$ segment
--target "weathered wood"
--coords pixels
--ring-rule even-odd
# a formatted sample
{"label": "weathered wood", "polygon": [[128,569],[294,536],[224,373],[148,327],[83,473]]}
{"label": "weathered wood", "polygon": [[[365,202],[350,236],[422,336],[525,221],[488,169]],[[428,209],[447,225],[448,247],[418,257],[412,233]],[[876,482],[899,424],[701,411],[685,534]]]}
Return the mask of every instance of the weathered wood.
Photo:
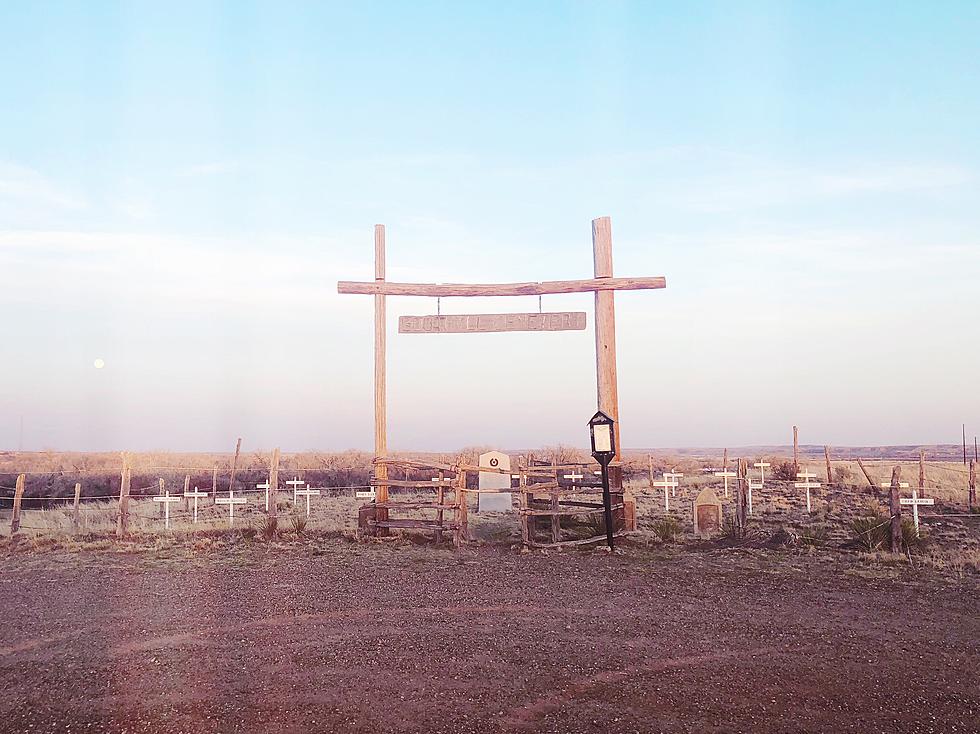
{"label": "weathered wood", "polygon": [[527,477],[525,464],[519,461],[518,470],[518,482],[520,493],[518,498],[519,502],[520,519],[522,538],[522,543],[525,548],[529,547],[531,539],[530,522],[529,516],[522,514],[529,509],[529,495],[527,491]]}
{"label": "weathered wood", "polygon": [[213,467],[212,480],[212,495],[211,493],[212,503],[213,503],[217,496],[218,466],[216,462]]}
{"label": "weathered wood", "polygon": [[560,531],[559,504],[558,505],[559,497],[557,489],[560,484],[557,457],[552,460],[553,469],[554,483],[556,487],[549,495],[549,499],[551,514],[551,532],[552,542],[556,543],[560,541]]}
{"label": "weathered wood", "polygon": [[799,473],[799,454],[798,431],[798,427],[794,425],[793,428],[793,451],[794,471],[794,475]]}
{"label": "weathered wood", "polygon": [[650,487],[652,488],[655,480],[653,464],[653,459],[652,455],[648,455],[648,479]]}
{"label": "weathered wood", "polygon": [[925,492],[925,461],[924,450],[920,449],[919,456],[919,475],[918,488],[920,496],[924,496]]}
{"label": "weathered wood", "polygon": [[970,462],[970,465],[968,499],[968,505],[971,509],[976,503],[977,470],[977,462],[975,459]]}
{"label": "weathered wood", "polygon": [[[445,471],[440,471],[437,476],[438,480],[437,485],[437,502],[438,506],[437,515],[437,521],[440,526],[444,523],[444,511],[443,506],[445,499],[445,489],[444,485],[445,475]],[[441,530],[436,532],[435,538],[436,542],[442,542],[443,538],[443,534]]]}
{"label": "weathered wood", "polygon": [[455,510],[459,508],[459,503],[450,503],[435,501],[410,501],[390,500],[386,503],[374,503],[375,507],[391,509],[432,509],[441,511],[448,510]]}
{"label": "weathered wood", "polygon": [[270,466],[270,471],[268,480],[269,488],[268,516],[272,522],[277,520],[277,502],[278,478],[280,459],[280,447],[274,449]]}
{"label": "weathered wood", "polygon": [[747,522],[747,460],[739,458],[737,462],[736,503],[736,524],[740,531],[744,532]]}
{"label": "weathered wood", "polygon": [[391,519],[384,521],[368,519],[368,524],[377,528],[406,528],[432,530],[437,532],[456,529],[456,523],[440,524],[433,520],[413,519]]}
{"label": "weathered wood", "polygon": [[[614,420],[615,453],[612,462],[620,462],[622,449],[618,404],[614,289],[602,290],[591,288],[595,291],[595,332],[598,409]],[[605,283],[613,280],[611,221],[609,217],[601,217],[592,220],[592,229],[595,281]],[[614,489],[610,487],[611,491],[619,491],[618,487]]]}
{"label": "weathered wood", "polygon": [[829,446],[825,445],[824,450],[826,469],[828,487],[832,487],[834,484],[834,478],[832,472],[831,461],[830,457]]}
{"label": "weathered wood", "polygon": [[16,535],[19,531],[21,523],[21,506],[26,483],[26,474],[19,474],[15,483],[15,489],[11,519],[11,535]]}
{"label": "weathered wood", "polygon": [[468,501],[466,484],[467,484],[466,478],[467,472],[459,467],[456,467],[456,501],[459,506],[457,513],[457,522],[459,526],[459,545],[469,541],[468,528]]}
{"label": "weathered wood", "polygon": [[876,485],[870,474],[860,458],[858,458],[857,463],[859,467],[862,471],[871,488],[875,488]]}
{"label": "weathered wood", "polygon": [[[164,495],[165,489],[165,480],[162,478],[158,478],[158,495]],[[159,503],[159,507],[158,516],[163,517],[165,513],[165,507],[169,509],[169,503]]]}
{"label": "weathered wood", "polygon": [[728,456],[728,452],[727,448],[725,448],[723,454],[723,462],[722,471],[723,471],[727,472]]}
{"label": "weathered wood", "polygon": [[121,474],[121,483],[119,503],[119,513],[117,521],[117,536],[124,536],[128,531],[128,521],[129,501],[131,478],[131,470],[128,463],[128,458],[126,454],[123,454],[123,466]]}
{"label": "weathered wood", "polygon": [[[377,278],[375,282],[338,281],[338,294],[387,296],[473,297],[526,296],[591,292],[610,292],[616,290],[645,290],[666,288],[666,280],[663,276],[649,277],[611,277],[611,272],[608,276],[585,279],[489,284],[445,284],[388,282]],[[596,222],[605,222],[605,234],[610,230],[608,216],[593,221],[594,231]]]}
{"label": "weathered wood", "polygon": [[72,518],[73,530],[77,532],[80,526],[80,507],[81,483],[76,483],[74,488],[73,511]]}
{"label": "weathered wood", "polygon": [[184,511],[189,511],[190,507],[190,500],[187,495],[190,491],[190,474],[185,475],[183,492],[184,496],[183,499]]}
{"label": "weathered wood", "polygon": [[[593,508],[551,509],[519,508],[518,512],[523,515],[547,517],[590,515],[599,515],[604,513],[604,506]],[[612,505],[612,509],[623,509],[623,504],[621,503]]]}
{"label": "weathered wood", "polygon": [[902,553],[902,527],[901,512],[900,489],[901,465],[896,465],[893,470],[890,486],[890,504],[891,524],[890,528],[891,548],[892,553]]}
{"label": "weathered wood", "polygon": [[[570,547],[604,542],[608,539],[604,532],[603,534],[583,539],[568,540],[557,543],[541,543],[530,541],[526,544],[532,548],[544,549],[562,547]],[[613,538],[629,535],[626,530],[613,533]]]}
{"label": "weathered wood", "polygon": [[[374,391],[375,429],[374,446],[376,459],[384,459],[387,455],[386,370],[386,301],[385,294],[375,290],[374,341]],[[375,281],[369,285],[377,287],[386,285],[386,232],[384,224],[376,224],[374,230],[375,260]],[[388,475],[387,464],[383,462],[375,463],[376,502],[384,503],[388,501],[388,486],[386,482]],[[382,522],[388,519],[387,509],[379,509],[376,518]],[[382,529],[381,535],[386,535]]]}
{"label": "weathered wood", "polygon": [[502,332],[549,332],[582,330],[586,328],[586,312],[532,312],[527,313],[463,314],[429,315],[418,316],[404,315],[399,317],[398,326],[399,333],[418,334],[447,333],[479,333]]}
{"label": "weathered wood", "polygon": [[241,449],[242,440],[240,437],[237,439],[235,452],[231,468],[229,483],[229,491],[233,491],[235,479],[236,478],[237,466]]}
{"label": "weathered wood", "polygon": [[[437,484],[430,480],[429,482],[419,481],[394,480],[389,478],[389,479],[384,480],[386,485],[390,488],[393,487],[419,489],[433,489]],[[377,486],[377,480],[373,478],[371,480],[371,486]]]}

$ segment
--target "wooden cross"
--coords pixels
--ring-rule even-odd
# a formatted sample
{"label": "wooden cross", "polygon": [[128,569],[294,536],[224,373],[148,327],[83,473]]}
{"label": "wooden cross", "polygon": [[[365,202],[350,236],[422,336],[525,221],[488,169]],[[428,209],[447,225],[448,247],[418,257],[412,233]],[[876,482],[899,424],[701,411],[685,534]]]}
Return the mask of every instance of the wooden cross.
{"label": "wooden cross", "polygon": [[171,497],[168,490],[166,490],[164,495],[154,497],[153,502],[163,503],[165,514],[165,528],[169,530],[169,522],[170,512],[169,508],[171,503],[176,502],[180,502],[182,498],[176,497]]}
{"label": "wooden cross", "polygon": [[449,478],[441,477],[435,477],[430,480],[437,485],[447,485],[451,484],[453,480]]}
{"label": "wooden cross", "polygon": [[714,472],[714,476],[724,478],[724,487],[725,497],[728,498],[729,494],[729,489],[728,482],[729,478],[733,478],[737,477],[736,472],[726,470],[718,472]]}
{"label": "wooden cross", "polygon": [[[292,485],[294,494],[293,499],[294,505],[297,500],[297,488],[305,484],[304,481],[295,477],[291,480],[288,480],[284,483],[287,485]],[[268,510],[268,506],[266,509]]]}
{"label": "wooden cross", "polygon": [[234,493],[232,489],[228,489],[228,498],[216,498],[214,503],[228,505],[229,509],[229,526],[233,526],[234,516],[234,506],[240,504],[244,504],[248,501],[245,497],[238,498],[234,497]]}
{"label": "wooden cross", "polygon": [[807,512],[811,513],[811,499],[810,490],[821,487],[821,483],[812,483],[811,480],[817,476],[807,471],[797,474],[797,478],[803,479],[803,482],[798,482],[793,485],[797,488],[802,488],[806,490],[806,496]]}
{"label": "wooden cross", "polygon": [[[617,290],[661,289],[667,287],[664,277],[613,277],[611,222],[609,216],[592,220],[594,277],[580,280],[479,284],[395,283],[386,280],[385,227],[377,224],[374,231],[375,258],[375,280],[362,282],[338,281],[338,293],[372,295],[375,299],[375,459],[385,459],[387,454],[386,367],[386,296],[460,297],[517,296],[594,292],[595,350],[598,408],[614,420],[616,454],[613,458],[614,471],[611,476],[614,492],[622,492],[621,463],[621,427],[619,416],[614,295]],[[515,328],[531,328],[531,317],[522,321],[519,314],[512,314],[510,320],[487,319],[491,330],[511,330]],[[387,465],[381,460],[374,465],[379,503],[388,502]],[[571,324],[574,314],[563,315],[557,328],[579,328],[580,323]],[[542,317],[537,331],[551,329]]]}
{"label": "wooden cross", "polygon": [[679,478],[684,476],[684,474],[671,471],[672,472],[665,472],[663,476],[665,480],[669,480],[673,483],[672,490],[672,496],[676,496],[676,490],[679,486],[679,482],[677,481]]}
{"label": "wooden cross", "polygon": [[754,463],[753,466],[760,469],[760,481],[759,488],[761,489],[764,484],[764,469],[771,466],[770,462],[759,461],[761,462]]}
{"label": "wooden cross", "polygon": [[183,495],[186,498],[193,498],[193,523],[197,524],[198,516],[198,499],[209,496],[207,492],[200,492],[195,485],[194,492],[189,492],[185,491]]}
{"label": "wooden cross", "polygon": [[295,496],[305,496],[306,500],[306,516],[310,517],[310,497],[313,495],[319,496],[321,493],[319,489],[311,489],[308,484],[305,489],[301,490],[295,491]]}
{"label": "wooden cross", "polygon": [[652,483],[652,486],[657,487],[662,487],[664,490],[664,506],[665,512],[669,512],[669,503],[670,493],[669,491],[674,485],[673,481],[666,479],[666,474],[664,479],[660,481],[656,481]]}
{"label": "wooden cross", "polygon": [[756,484],[754,479],[748,477],[747,492],[747,511],[749,515],[753,514],[753,503],[752,505],[753,490],[761,490],[763,487],[762,479]]}
{"label": "wooden cross", "polygon": [[573,484],[577,480],[583,479],[584,475],[577,473],[573,470],[570,474],[563,475],[563,478],[571,480]]}
{"label": "wooden cross", "polygon": [[[900,498],[900,505],[912,506],[913,517],[916,536],[919,536],[919,514],[918,509],[920,505],[930,506],[935,504],[934,498],[918,498],[917,489],[912,488],[912,498]],[[908,483],[904,483],[904,487],[908,487]]]}
{"label": "wooden cross", "polygon": [[256,489],[265,489],[265,511],[268,512],[269,510],[270,488],[270,483],[267,481],[263,483],[256,484]]}

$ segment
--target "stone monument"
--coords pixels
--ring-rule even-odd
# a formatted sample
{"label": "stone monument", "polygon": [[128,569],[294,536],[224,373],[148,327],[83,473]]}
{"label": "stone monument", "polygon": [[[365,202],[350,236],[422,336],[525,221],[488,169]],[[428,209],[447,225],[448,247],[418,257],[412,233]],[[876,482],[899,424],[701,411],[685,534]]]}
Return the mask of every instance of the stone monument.
{"label": "stone monument", "polygon": [[720,532],[722,528],[722,505],[712,488],[705,488],[695,499],[693,507],[694,533],[696,537],[709,537],[714,533]]}
{"label": "stone monument", "polygon": [[[479,472],[479,489],[511,489],[511,465],[510,458],[507,454],[497,451],[492,451],[479,455],[479,466],[503,470],[507,473],[485,472]],[[478,494],[477,512],[512,512],[512,494],[507,492],[482,494]]]}

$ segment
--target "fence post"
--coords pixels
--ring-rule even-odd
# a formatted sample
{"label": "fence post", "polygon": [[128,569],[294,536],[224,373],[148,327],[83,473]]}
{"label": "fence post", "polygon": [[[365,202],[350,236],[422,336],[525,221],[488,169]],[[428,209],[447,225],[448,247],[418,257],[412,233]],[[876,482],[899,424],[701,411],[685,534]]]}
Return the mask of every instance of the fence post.
{"label": "fence post", "polygon": [[[165,481],[163,478],[159,478],[158,483],[159,490],[158,494],[161,496],[164,496],[165,490]],[[159,516],[163,517],[165,513],[165,503],[159,503]]]}
{"label": "fence post", "polygon": [[891,540],[891,553],[902,553],[902,527],[901,510],[899,486],[901,474],[901,465],[896,465],[893,470],[890,487]]}
{"label": "fence post", "polygon": [[799,474],[799,454],[798,431],[798,427],[794,425],[793,428],[793,440],[794,462],[794,475]]}
{"label": "fence post", "polygon": [[969,486],[968,499],[968,504],[971,510],[976,503],[976,495],[977,473],[976,469],[977,463],[975,459],[970,462]]}
{"label": "fence post", "polygon": [[15,492],[13,500],[13,507],[11,519],[11,536],[19,533],[20,525],[21,507],[22,499],[25,489],[26,474],[20,474],[17,478],[15,486]]}
{"label": "fence post", "polygon": [[184,484],[184,512],[189,511],[190,507],[189,504],[189,499],[186,494],[190,491],[190,474],[185,475]]}
{"label": "fence post", "polygon": [[81,484],[76,482],[74,492],[73,515],[73,531],[78,532],[80,525],[80,506]]}
{"label": "fence post", "polygon": [[873,489],[875,488],[875,484],[870,475],[867,469],[860,458],[857,458],[857,463],[859,467],[862,471],[868,482],[870,488]]}
{"label": "fence post", "polygon": [[212,479],[212,488],[211,499],[213,505],[216,499],[217,491],[218,463],[215,463],[213,468]]}
{"label": "fence post", "polygon": [[925,467],[924,450],[920,449],[919,464],[919,471],[918,488],[919,496],[921,497],[925,496]]}
{"label": "fence post", "polygon": [[121,474],[121,483],[119,503],[119,513],[117,525],[117,536],[121,537],[125,535],[128,529],[128,510],[131,476],[131,471],[128,465],[128,458],[126,454],[123,454],[123,466]]}
{"label": "fence post", "polygon": [[737,471],[738,475],[737,479],[736,502],[736,524],[741,534],[745,532],[746,520],[747,490],[747,460],[739,458],[737,461]]}
{"label": "fence post", "polygon": [[268,515],[270,519],[275,520],[277,517],[277,501],[278,475],[280,459],[280,448],[275,448],[273,452],[268,482],[269,486],[269,506]]}
{"label": "fence post", "polygon": [[832,473],[831,462],[829,448],[826,444],[824,447],[825,461],[826,465],[827,481],[828,486],[834,486],[834,479]]}
{"label": "fence post", "polygon": [[234,458],[232,464],[229,485],[229,490],[233,490],[238,461],[241,447],[242,440],[239,436],[237,440]]}

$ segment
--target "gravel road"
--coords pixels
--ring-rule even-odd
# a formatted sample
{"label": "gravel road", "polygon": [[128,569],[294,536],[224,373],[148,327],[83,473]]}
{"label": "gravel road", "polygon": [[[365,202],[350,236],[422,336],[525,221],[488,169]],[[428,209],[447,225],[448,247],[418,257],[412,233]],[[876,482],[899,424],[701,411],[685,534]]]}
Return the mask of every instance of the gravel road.
{"label": "gravel road", "polygon": [[130,554],[107,552],[12,554],[4,558],[0,586],[0,731],[224,732],[975,732],[980,730],[980,584],[976,577],[956,578],[894,566],[869,567],[837,553],[811,556],[733,550],[668,552],[633,549],[616,556],[594,551],[527,555],[487,548],[458,552],[407,545],[357,545],[338,540],[271,549],[259,542],[206,551],[178,547]]}

